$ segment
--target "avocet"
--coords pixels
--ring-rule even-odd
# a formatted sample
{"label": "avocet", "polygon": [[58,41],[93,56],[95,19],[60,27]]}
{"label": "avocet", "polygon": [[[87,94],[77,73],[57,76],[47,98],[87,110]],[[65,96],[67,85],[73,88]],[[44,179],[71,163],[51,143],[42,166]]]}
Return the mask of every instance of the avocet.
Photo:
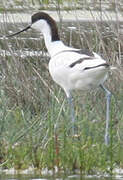
{"label": "avocet", "polygon": [[109,128],[110,110],[110,106],[111,92],[104,86],[104,82],[107,78],[108,72],[110,68],[109,64],[97,54],[88,50],[86,50],[78,49],[66,46],[60,39],[58,32],[58,29],[56,23],[53,18],[46,13],[42,12],[39,12],[31,16],[31,23],[27,27],[20,31],[16,33],[7,36],[11,37],[16,35],[31,28],[32,28],[38,31],[42,32],[43,36],[44,36],[45,44],[51,58],[49,64],[49,71],[53,79],[57,84],[61,86],[66,94],[70,106],[71,112],[71,116],[73,127],[73,133],[75,133],[75,122],[74,107],[73,105],[71,92],[78,89],[81,90],[87,91],[95,88],[100,87],[105,91],[106,95],[107,102],[106,115],[106,121],[105,140],[105,144],[108,145],[109,141]]}

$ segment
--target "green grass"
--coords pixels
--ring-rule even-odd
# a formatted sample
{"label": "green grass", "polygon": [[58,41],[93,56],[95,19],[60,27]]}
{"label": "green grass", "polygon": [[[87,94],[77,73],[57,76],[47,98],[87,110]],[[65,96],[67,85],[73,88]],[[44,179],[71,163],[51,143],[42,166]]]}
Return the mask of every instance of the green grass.
{"label": "green grass", "polygon": [[[89,48],[104,55],[105,58],[109,60],[110,64],[120,67],[119,69],[111,73],[106,83],[105,84],[111,91],[113,95],[111,100],[110,145],[106,147],[104,143],[105,123],[105,96],[103,91],[98,89],[94,92],[86,92],[88,93],[79,92],[73,93],[74,99],[76,118],[76,124],[78,128],[78,137],[73,137],[71,133],[71,123],[69,113],[69,109],[64,92],[52,81],[48,71],[48,63],[49,57],[45,56],[44,44],[40,40],[6,39],[0,43],[0,48],[10,52],[10,57],[6,52],[5,56],[1,56],[0,61],[1,82],[0,87],[0,162],[3,169],[13,167],[18,170],[25,169],[32,166],[40,172],[45,168],[47,168],[55,173],[54,167],[58,167],[58,173],[70,174],[75,173],[78,169],[80,174],[102,174],[107,173],[112,174],[114,168],[117,167],[123,168],[123,108],[123,95],[122,91],[123,87],[122,81],[123,74],[120,66],[122,61],[118,58],[119,52],[118,46],[121,46],[121,53],[122,51],[122,43],[116,35],[116,31],[112,32],[112,36],[103,36],[101,26],[92,26],[93,32],[84,32],[84,35],[80,33],[77,39],[75,31],[73,35],[72,45],[79,47],[80,45],[84,48]],[[31,51],[43,49],[43,53],[41,57],[36,56],[32,57],[29,55],[25,57],[21,57],[15,54],[16,50],[27,50],[27,48]],[[65,34],[61,33],[62,38],[68,45],[70,40],[69,32],[65,30]],[[33,32],[28,33],[28,37],[34,36]],[[105,24],[103,27],[105,35]],[[86,42],[82,40],[86,37]],[[12,28],[10,25],[7,30]],[[111,28],[110,23],[108,28]]]}
{"label": "green grass", "polygon": [[[86,112],[81,112],[77,119],[77,124],[79,128],[79,137],[72,137],[70,130],[70,126],[69,111],[65,111],[63,117],[60,113],[61,104],[58,104],[54,98],[51,102],[50,107],[47,111],[43,113],[39,111],[35,114],[31,114],[31,111],[26,109],[25,112],[20,106],[16,106],[10,110],[5,107],[3,117],[5,125],[2,126],[1,146],[2,148],[0,153],[1,155],[1,163],[8,160],[3,166],[3,168],[8,168],[13,167],[18,170],[27,168],[32,165],[37,169],[41,170],[47,167],[50,170],[54,170],[54,167],[58,166],[59,173],[72,173],[79,169],[82,174],[95,174],[99,172],[103,174],[103,173],[107,172],[112,174],[112,170],[116,167],[123,167],[123,154],[122,141],[117,137],[117,133],[123,133],[115,127],[118,126],[114,124],[114,120],[112,117],[111,132],[111,143],[109,147],[105,146],[104,141],[104,133],[105,125],[104,118],[102,119],[99,115],[97,122],[92,122],[92,117],[88,114],[90,111],[89,102]],[[111,114],[113,117],[114,110],[112,106],[112,112]],[[122,121],[121,117],[118,112],[120,122]],[[77,107],[77,103],[75,108],[80,108],[82,107]],[[114,106],[116,105],[114,104],[111,105]]]}

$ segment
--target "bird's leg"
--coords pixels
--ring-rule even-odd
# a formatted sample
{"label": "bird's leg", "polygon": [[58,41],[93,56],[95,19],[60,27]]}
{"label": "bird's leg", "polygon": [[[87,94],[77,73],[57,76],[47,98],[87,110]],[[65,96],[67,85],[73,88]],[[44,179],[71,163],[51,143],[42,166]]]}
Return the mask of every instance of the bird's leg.
{"label": "bird's leg", "polygon": [[106,123],[105,136],[105,144],[108,145],[109,143],[110,138],[109,137],[109,128],[110,114],[110,107],[111,95],[112,95],[110,91],[106,88],[105,87],[104,85],[100,85],[102,89],[106,92]]}
{"label": "bird's leg", "polygon": [[74,137],[75,133],[75,114],[74,110],[73,99],[71,95],[70,95],[67,97],[70,108],[70,112],[72,123],[72,134]]}

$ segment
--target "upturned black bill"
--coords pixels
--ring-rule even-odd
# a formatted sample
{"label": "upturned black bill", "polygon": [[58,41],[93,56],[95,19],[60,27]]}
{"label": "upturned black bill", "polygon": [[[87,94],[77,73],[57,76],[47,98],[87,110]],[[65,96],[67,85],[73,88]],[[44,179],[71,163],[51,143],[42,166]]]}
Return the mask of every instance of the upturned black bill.
{"label": "upturned black bill", "polygon": [[20,31],[13,34],[8,35],[5,37],[12,37],[21,33],[22,32],[23,32],[31,28],[31,25],[28,26]]}

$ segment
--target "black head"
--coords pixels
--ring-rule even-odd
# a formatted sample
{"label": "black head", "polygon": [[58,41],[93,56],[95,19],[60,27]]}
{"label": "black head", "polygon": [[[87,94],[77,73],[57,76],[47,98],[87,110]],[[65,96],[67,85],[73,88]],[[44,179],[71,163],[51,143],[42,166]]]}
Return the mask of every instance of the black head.
{"label": "black head", "polygon": [[31,25],[28,25],[27,27],[20,31],[13,34],[7,36],[7,37],[11,37],[16,35],[22,32],[27,30],[32,27],[33,24],[40,20],[45,20],[50,27],[51,31],[52,42],[53,41],[55,41],[60,40],[57,27],[56,23],[52,17],[50,17],[47,13],[41,12],[37,12],[39,13],[34,13],[36,14],[32,15],[31,20]]}
{"label": "black head", "polygon": [[58,31],[56,23],[53,18],[46,13],[44,12],[39,12],[33,15],[32,16],[31,20],[32,18],[32,24],[36,23],[38,20],[45,20],[48,24],[50,26],[51,30],[52,41],[55,41],[60,40],[58,33]]}

